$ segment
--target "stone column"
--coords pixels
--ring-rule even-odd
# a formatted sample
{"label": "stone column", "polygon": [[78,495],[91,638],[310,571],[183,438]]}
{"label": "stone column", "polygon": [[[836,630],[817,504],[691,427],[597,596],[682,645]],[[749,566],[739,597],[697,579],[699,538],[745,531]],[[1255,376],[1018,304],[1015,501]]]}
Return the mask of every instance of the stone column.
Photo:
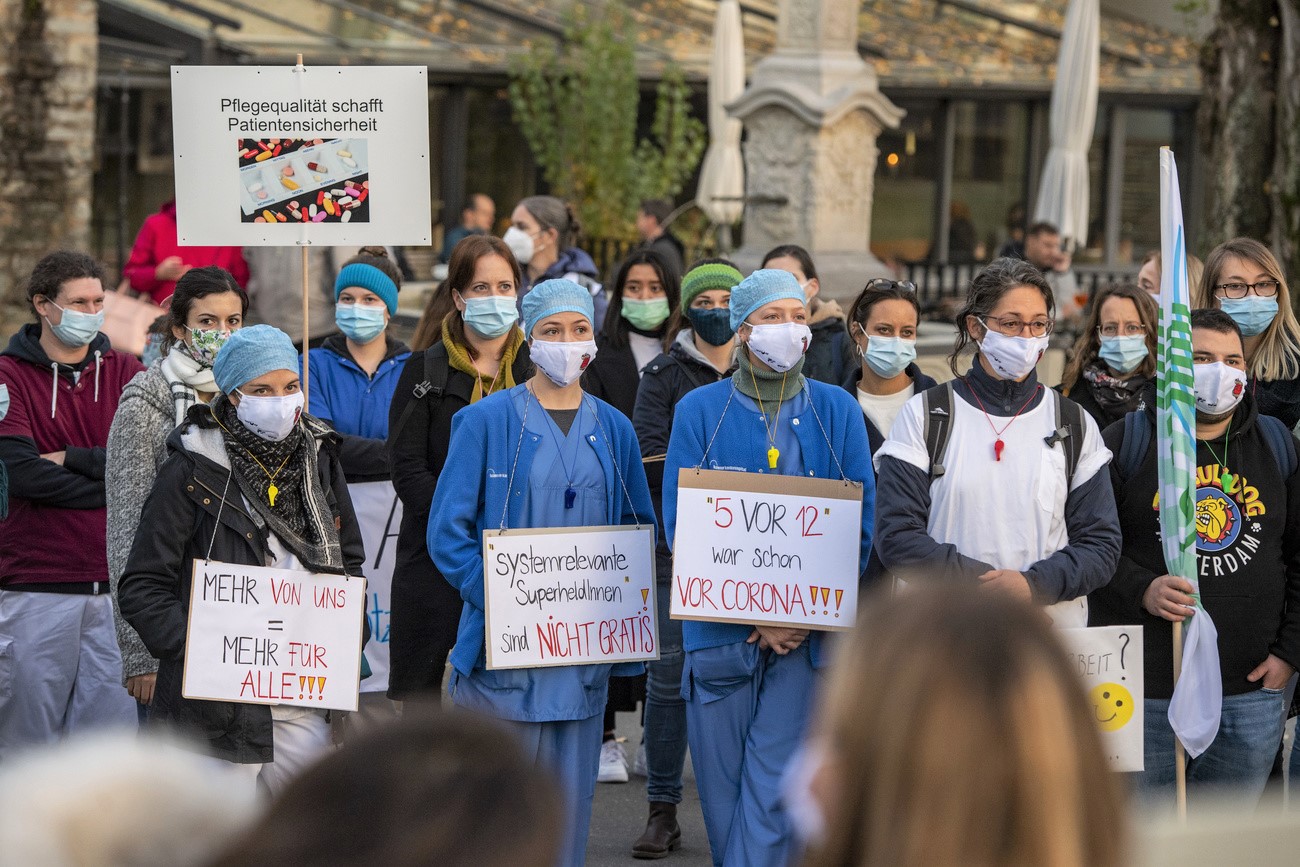
{"label": "stone column", "polygon": [[96,3],[91,0],[0,0],[0,154],[0,191],[7,206],[0,208],[0,299],[16,299],[17,287],[43,254],[57,248],[88,249],[95,133],[95,96],[97,65],[97,32]]}
{"label": "stone column", "polygon": [[875,140],[884,128],[897,128],[905,113],[880,93],[875,72],[857,54],[859,0],[781,0],[776,51],[756,64],[748,90],[727,108],[746,128],[745,158],[747,182],[743,248],[735,255],[742,268],[756,268],[767,249],[786,242],[807,247],[817,264],[826,296],[851,299],[871,276],[885,276],[887,270],[869,251],[874,173],[878,154]]}

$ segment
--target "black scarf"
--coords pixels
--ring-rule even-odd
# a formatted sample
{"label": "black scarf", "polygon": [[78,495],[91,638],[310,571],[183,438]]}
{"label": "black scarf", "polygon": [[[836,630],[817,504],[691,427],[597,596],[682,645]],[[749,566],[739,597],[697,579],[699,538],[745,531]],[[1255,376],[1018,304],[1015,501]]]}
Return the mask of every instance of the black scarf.
{"label": "black scarf", "polygon": [[1108,416],[1117,418],[1140,408],[1142,401],[1142,391],[1148,380],[1140,376],[1133,376],[1126,379],[1119,379],[1111,375],[1098,360],[1083,368],[1082,375],[1088,384],[1097,403]]}
{"label": "black scarf", "polygon": [[[270,529],[309,571],[339,574],[345,573],[336,523],[337,516],[329,504],[318,476],[316,433],[323,429],[314,420],[304,417],[284,439],[278,442],[268,441],[249,430],[238,418],[235,407],[222,396],[213,403],[213,414],[221,426],[234,477],[244,498],[252,507],[255,520]],[[271,506],[269,490],[273,483],[277,490]]]}

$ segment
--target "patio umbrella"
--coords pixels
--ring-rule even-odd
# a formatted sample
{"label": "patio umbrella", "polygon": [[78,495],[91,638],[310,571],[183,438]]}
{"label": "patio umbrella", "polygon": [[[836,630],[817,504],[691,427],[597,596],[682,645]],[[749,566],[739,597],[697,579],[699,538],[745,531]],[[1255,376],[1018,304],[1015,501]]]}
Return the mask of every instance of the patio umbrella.
{"label": "patio umbrella", "polygon": [[708,123],[710,140],[704,159],[696,196],[696,204],[716,225],[729,226],[739,221],[743,212],[744,168],[740,147],[742,123],[728,114],[726,106],[742,94],[745,84],[743,33],[739,0],[720,0],[715,21],[708,84]]}
{"label": "patio umbrella", "polygon": [[1034,219],[1055,224],[1071,249],[1081,246],[1087,241],[1089,202],[1088,150],[1092,139],[1096,116],[1099,64],[1099,0],[1070,0],[1061,37],[1050,107],[1050,146],[1040,183]]}

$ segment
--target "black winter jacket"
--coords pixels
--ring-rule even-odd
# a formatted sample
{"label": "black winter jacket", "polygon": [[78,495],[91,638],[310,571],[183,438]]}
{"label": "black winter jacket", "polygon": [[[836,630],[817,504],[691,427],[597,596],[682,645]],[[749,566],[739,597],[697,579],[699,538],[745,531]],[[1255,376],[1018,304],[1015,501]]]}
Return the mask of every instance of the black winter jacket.
{"label": "black winter jacket", "polygon": [[[1095,396],[1095,386],[1081,375],[1074,386],[1067,391],[1061,386],[1057,386],[1056,390],[1077,404],[1096,421],[1099,428],[1104,431],[1108,426],[1123,419],[1128,411],[1122,409],[1110,412],[1103,408]],[[1155,403],[1146,402],[1148,395],[1153,394],[1154,376],[1145,383],[1131,409],[1140,410]]]}
{"label": "black winter jacket", "polygon": [[[436,697],[440,691],[446,659],[455,642],[462,606],[460,593],[445,580],[430,558],[426,539],[430,507],[440,474],[447,459],[452,416],[469,403],[475,386],[472,376],[450,367],[445,346],[440,341],[424,352],[413,352],[402,371],[390,408],[387,448],[393,485],[403,505],[403,517],[399,531],[391,593],[389,698],[400,701],[418,694]],[[526,343],[520,347],[511,371],[516,384],[525,381],[532,370]],[[443,384],[443,391],[421,389],[422,398],[415,398],[416,388],[426,382],[426,355],[430,358],[429,369]]]}
{"label": "black winter jacket", "polygon": [[[915,363],[910,363],[904,372],[912,379],[914,387],[914,394],[920,394],[937,384],[936,380],[923,373]],[[872,456],[878,451],[885,441],[885,436],[864,413],[864,418]],[[848,371],[842,383],[843,387],[857,400],[858,387],[862,374],[862,367],[858,366]],[[873,550],[873,560],[877,559]]]}
{"label": "black winter jacket", "polygon": [[[265,763],[274,761],[271,711],[267,705],[188,699],[181,696],[193,560],[208,558],[218,561],[246,565],[266,565],[269,554],[267,531],[258,527],[246,510],[236,482],[229,481],[229,469],[205,454],[193,450],[196,438],[217,443],[223,460],[225,451],[208,405],[192,406],[187,421],[168,438],[169,455],[143,508],[139,527],[118,591],[121,612],[159,663],[151,716],[201,740],[216,757],[235,763]],[[319,479],[338,518],[341,549],[349,575],[361,576],[365,558],[363,542],[340,464],[337,437],[331,432],[319,440]]]}
{"label": "black winter jacket", "polygon": [[[1197,444],[1196,520],[1198,577],[1202,601],[1217,629],[1223,695],[1236,695],[1260,688],[1245,677],[1271,653],[1300,668],[1300,471],[1281,479],[1277,459],[1258,425],[1258,413],[1253,397],[1248,393],[1234,415],[1226,444],[1223,438]],[[1141,600],[1154,579],[1167,573],[1159,533],[1154,403],[1143,414],[1152,428],[1148,448],[1137,472],[1127,479],[1120,464],[1125,427],[1122,420],[1102,432],[1106,446],[1118,457],[1109,464],[1123,538],[1121,554],[1113,580],[1089,595],[1089,625],[1143,625],[1146,697],[1168,699],[1172,693],[1172,624],[1145,611]],[[1234,479],[1226,496],[1222,489],[1222,457]]]}
{"label": "black winter jacket", "polygon": [[[714,383],[725,377],[711,366],[700,362],[675,343],[646,367],[637,394],[635,407],[631,416],[640,447],[657,518],[662,526],[663,514],[662,498],[664,463],[677,403],[689,392],[701,386]],[[656,551],[657,581],[667,584],[671,579],[671,554],[663,534],[659,533]]]}
{"label": "black winter jacket", "polygon": [[857,365],[853,342],[849,335],[845,321],[838,305],[833,302],[815,300],[811,319],[808,325],[812,334],[811,343],[806,353],[802,372],[805,377],[834,385],[842,384],[849,371]]}
{"label": "black winter jacket", "polygon": [[1300,378],[1285,380],[1257,381],[1252,378],[1253,390],[1260,414],[1275,416],[1291,429],[1295,429],[1300,420]]}
{"label": "black winter jacket", "polygon": [[634,352],[627,341],[620,347],[613,347],[603,333],[598,339],[597,355],[583,375],[583,388],[585,392],[610,404],[630,419],[634,411],[641,379],[641,371],[637,369]]}

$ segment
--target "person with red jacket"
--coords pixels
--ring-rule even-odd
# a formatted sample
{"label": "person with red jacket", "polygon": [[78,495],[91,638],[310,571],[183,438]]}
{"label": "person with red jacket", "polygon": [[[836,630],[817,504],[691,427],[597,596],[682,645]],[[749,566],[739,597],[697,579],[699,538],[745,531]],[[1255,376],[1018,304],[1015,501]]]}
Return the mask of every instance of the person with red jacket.
{"label": "person with red jacket", "polygon": [[61,251],[46,255],[33,269],[26,295],[39,320],[16,333],[0,357],[0,380],[9,394],[8,408],[0,414],[0,460],[9,470],[9,516],[0,523],[0,745],[0,764],[21,748],[93,726],[137,724],[136,704],[124,688],[108,581],[104,473],[108,433],[124,386],[144,367],[131,355],[114,351],[102,332],[104,291],[102,266],[84,253]]}
{"label": "person with red jacket", "polygon": [[135,241],[130,255],[123,269],[123,275],[129,282],[132,289],[151,298],[153,302],[160,305],[173,294],[176,280],[192,267],[216,265],[231,273],[241,288],[247,290],[249,270],[240,247],[179,246],[176,218],[176,204],[174,199],[165,203],[158,212],[146,218]]}

